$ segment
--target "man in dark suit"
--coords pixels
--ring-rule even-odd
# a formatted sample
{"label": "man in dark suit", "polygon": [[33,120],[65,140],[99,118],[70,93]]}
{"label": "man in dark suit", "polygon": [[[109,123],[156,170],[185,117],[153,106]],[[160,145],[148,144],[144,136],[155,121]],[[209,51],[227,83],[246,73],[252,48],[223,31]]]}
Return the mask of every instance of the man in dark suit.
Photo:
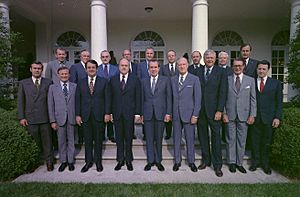
{"label": "man in dark suit", "polygon": [[145,78],[149,78],[149,72],[148,67],[149,61],[150,61],[154,59],[154,49],[151,47],[147,47],[145,51],[146,59],[145,61],[141,62],[138,66],[138,77],[141,79]]}
{"label": "man in dark suit", "polygon": [[171,80],[173,100],[173,132],[174,150],[175,162],[173,167],[173,171],[178,171],[181,164],[181,152],[182,130],[184,130],[185,137],[187,149],[187,156],[188,164],[192,172],[197,172],[197,168],[194,163],[195,159],[195,151],[194,147],[195,135],[195,126],[197,123],[199,113],[201,105],[201,87],[200,83],[199,78],[192,74],[188,73],[188,63],[185,58],[181,57],[177,62],[179,74],[172,77]]}
{"label": "man in dark suit", "polygon": [[275,129],[279,126],[282,116],[282,101],[283,103],[282,87],[280,81],[269,77],[267,75],[270,68],[270,63],[265,60],[258,63],[257,72],[256,86],[257,108],[257,115],[254,126],[252,136],[252,154],[251,165],[249,169],[251,171],[256,171],[257,167],[261,165],[265,173],[269,175],[271,174],[271,171],[269,163],[269,158],[272,140],[273,133],[273,129]]}
{"label": "man in dark suit", "polygon": [[130,64],[129,71],[130,72],[136,75],[136,77],[138,73],[137,71],[138,65],[133,62],[132,61],[131,57],[132,57],[131,51],[129,49],[125,49],[122,54],[122,57],[128,60]]}
{"label": "man in dark suit", "polygon": [[198,51],[194,51],[191,56],[193,63],[193,64],[189,66],[188,71],[188,72],[192,74],[197,75],[198,70],[197,72],[197,70],[202,66],[200,62],[202,58],[202,56],[200,52]]}
{"label": "man in dark suit", "polygon": [[244,69],[244,74],[245,74],[251,77],[255,78],[257,76],[256,69],[258,61],[254,59],[250,58],[252,49],[252,46],[248,43],[244,43],[246,44],[241,45],[240,50],[241,56],[244,60],[246,64],[245,71]]}
{"label": "man in dark suit", "polygon": [[30,70],[32,74],[32,77],[23,80],[19,82],[18,95],[18,117],[21,125],[27,128],[43,154],[43,159],[46,160],[47,170],[50,171],[54,170],[53,163],[52,138],[51,128],[50,128],[48,112],[47,97],[49,87],[52,83],[51,79],[42,78],[43,64],[40,62],[35,62],[31,64]]}
{"label": "man in dark suit", "polygon": [[149,72],[151,76],[150,79],[145,78],[141,81],[142,85],[142,120],[144,121],[145,129],[146,140],[147,158],[147,164],[144,169],[145,171],[149,171],[154,164],[156,165],[159,171],[163,171],[165,169],[161,163],[162,159],[162,143],[164,128],[164,122],[168,122],[171,120],[172,108],[172,94],[170,81],[169,77],[158,75],[160,69],[158,61],[149,61]]}
{"label": "man in dark suit", "polygon": [[75,117],[75,100],[76,84],[69,81],[69,69],[66,67],[59,67],[58,70],[58,75],[60,79],[60,83],[53,84],[49,87],[48,98],[48,104],[49,118],[51,125],[52,129],[57,131],[58,141],[58,145],[59,159],[61,164],[58,170],[60,172],[64,171],[68,165],[70,171],[73,171],[75,169],[74,164],[74,156],[75,152],[74,139],[74,125],[76,124]]}
{"label": "man in dark suit", "polygon": [[[119,71],[116,65],[109,64],[110,58],[111,60],[110,54],[107,50],[103,50],[100,54],[101,59],[102,63],[99,67],[97,73],[98,76],[106,79],[109,81],[113,76],[118,75]],[[110,141],[114,143],[115,143],[114,128],[113,124],[111,121],[106,124],[107,128],[107,136]],[[105,129],[103,135],[103,141],[105,138]]]}
{"label": "man in dark suit", "polygon": [[[165,76],[166,76],[170,79],[173,75],[174,76],[178,74],[178,71],[176,63],[176,52],[173,50],[169,50],[167,53],[168,64],[163,65],[161,69],[160,70],[160,75]],[[170,119],[170,121],[165,123],[166,131],[165,141],[171,138],[172,128],[172,122]]]}
{"label": "man in dark suit", "polygon": [[109,111],[108,107],[110,106],[110,100],[107,94],[107,83],[108,85],[107,79],[96,76],[97,74],[98,63],[94,60],[89,60],[86,64],[86,68],[88,76],[78,82],[76,91],[75,108],[76,119],[76,123],[80,126],[82,125],[84,133],[85,151],[85,160],[86,164],[84,166],[81,170],[82,173],[87,172],[92,166],[94,161],[96,164],[96,169],[99,173],[103,170],[102,161],[102,137],[104,130],[104,122],[108,122],[110,118]]}
{"label": "man in dark suit", "polygon": [[[198,137],[201,145],[202,157],[202,162],[198,169],[203,170],[212,163],[215,171],[215,174],[219,177],[224,176],[221,170],[222,166],[222,162],[221,139],[220,132],[222,113],[225,105],[227,93],[227,76],[225,70],[219,67],[214,65],[216,60],[216,54],[213,50],[207,49],[204,54],[204,58],[205,66],[200,67],[198,74],[201,83],[202,95],[202,105],[199,117],[198,126],[197,128],[198,132]],[[211,130],[211,140],[212,152],[211,154],[210,149],[209,126]]]}
{"label": "man in dark suit", "polygon": [[117,164],[115,168],[116,171],[120,170],[126,160],[126,165],[128,170],[133,171],[132,160],[133,162],[132,143],[134,127],[134,122],[140,122],[141,108],[141,84],[139,79],[133,74],[129,72],[129,62],[126,58],[122,58],[119,63],[119,68],[120,74],[112,77],[109,82],[109,88],[111,104],[112,119],[114,122],[116,130],[117,157]]}

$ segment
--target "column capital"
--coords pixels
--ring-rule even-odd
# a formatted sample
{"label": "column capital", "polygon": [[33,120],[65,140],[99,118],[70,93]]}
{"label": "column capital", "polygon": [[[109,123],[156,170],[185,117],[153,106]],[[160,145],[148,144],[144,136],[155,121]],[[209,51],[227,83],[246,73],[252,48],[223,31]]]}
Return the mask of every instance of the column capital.
{"label": "column capital", "polygon": [[94,6],[101,6],[106,7],[107,5],[109,0],[90,0],[91,2],[91,7]]}
{"label": "column capital", "polygon": [[208,0],[191,0],[192,4],[193,2],[193,8],[195,6],[204,5],[208,6]]}

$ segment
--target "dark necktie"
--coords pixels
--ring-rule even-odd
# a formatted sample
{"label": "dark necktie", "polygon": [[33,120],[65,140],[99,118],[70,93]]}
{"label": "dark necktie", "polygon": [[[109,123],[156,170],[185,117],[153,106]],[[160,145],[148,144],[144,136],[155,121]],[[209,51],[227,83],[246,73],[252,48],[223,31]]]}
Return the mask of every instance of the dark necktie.
{"label": "dark necktie", "polygon": [[67,103],[68,97],[68,93],[67,84],[66,81],[63,85],[63,95],[64,93],[66,103]]}
{"label": "dark necktie", "polygon": [[175,75],[175,71],[174,66],[175,65],[171,64],[171,76],[174,76]]}
{"label": "dark necktie", "polygon": [[89,90],[90,88],[90,94],[93,95],[94,89],[94,81],[93,83],[94,78],[92,76],[90,79]]}
{"label": "dark necktie", "polygon": [[264,78],[261,78],[260,87],[260,92],[262,93],[264,89]]}
{"label": "dark necktie", "polygon": [[105,77],[108,78],[108,67],[105,63],[104,74],[105,72]]}
{"label": "dark necktie", "polygon": [[125,74],[124,76],[123,74],[121,83],[122,87],[122,91],[124,91],[126,85],[125,80]]}
{"label": "dark necktie", "polygon": [[205,74],[205,80],[207,81],[210,74],[210,69],[208,67],[207,70]]}
{"label": "dark necktie", "polygon": [[36,79],[35,81],[35,85],[37,89],[38,90],[39,90],[40,84],[39,83],[39,79]]}
{"label": "dark necktie", "polygon": [[156,82],[155,77],[153,77],[151,89],[153,95],[154,95],[156,84]]}
{"label": "dark necktie", "polygon": [[237,92],[239,93],[241,85],[240,78],[239,76],[236,76],[236,80],[235,84]]}
{"label": "dark necktie", "polygon": [[179,91],[182,89],[184,80],[183,76],[181,75],[179,82]]}
{"label": "dark necktie", "polygon": [[65,65],[64,62],[60,62],[59,66],[62,67],[66,66]]}

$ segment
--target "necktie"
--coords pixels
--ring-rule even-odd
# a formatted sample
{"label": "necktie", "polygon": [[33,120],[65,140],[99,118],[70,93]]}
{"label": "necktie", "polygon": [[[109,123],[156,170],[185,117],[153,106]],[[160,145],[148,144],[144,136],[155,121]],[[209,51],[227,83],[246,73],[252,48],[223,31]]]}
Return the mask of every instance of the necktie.
{"label": "necktie", "polygon": [[67,102],[68,98],[68,94],[67,83],[64,83],[63,86],[63,93],[65,97],[65,101]]}
{"label": "necktie", "polygon": [[175,71],[174,66],[175,65],[171,64],[171,76],[174,76],[175,75]]}
{"label": "necktie", "polygon": [[205,80],[207,81],[210,74],[210,69],[208,67],[207,70],[205,74]]}
{"label": "necktie", "polygon": [[181,90],[182,89],[184,80],[183,81],[183,76],[181,76],[179,82],[179,90]]}
{"label": "necktie", "polygon": [[39,89],[39,85],[40,87],[39,80],[40,79],[36,79],[35,81],[35,85],[37,89],[38,91]]}
{"label": "necktie", "polygon": [[261,78],[260,87],[260,91],[262,94],[264,87],[264,78]]}
{"label": "necktie", "polygon": [[239,93],[241,84],[240,79],[240,77],[238,76],[236,76],[236,80],[235,85],[238,93]]}
{"label": "necktie", "polygon": [[90,94],[93,95],[94,89],[94,81],[93,83],[94,78],[92,76],[90,79],[89,90],[90,88]]}
{"label": "necktie", "polygon": [[105,74],[105,77],[108,78],[108,66],[106,64],[104,70]]}
{"label": "necktie", "polygon": [[123,74],[121,83],[122,87],[122,92],[124,90],[126,85],[125,80],[125,74],[124,76]]}
{"label": "necktie", "polygon": [[59,66],[61,67],[65,66],[64,63],[65,62],[60,62]]}
{"label": "necktie", "polygon": [[156,82],[155,77],[153,77],[151,89],[153,95],[154,94],[156,85]]}

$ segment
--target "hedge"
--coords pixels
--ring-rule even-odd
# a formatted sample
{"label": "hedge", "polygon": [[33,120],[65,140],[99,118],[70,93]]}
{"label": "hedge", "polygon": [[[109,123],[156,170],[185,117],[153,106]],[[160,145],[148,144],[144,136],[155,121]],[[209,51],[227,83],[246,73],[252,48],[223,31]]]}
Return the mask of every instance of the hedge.
{"label": "hedge", "polygon": [[11,179],[19,175],[32,170],[36,167],[38,159],[39,150],[32,138],[24,128],[20,126],[16,117],[16,110],[8,111],[0,108],[0,162],[0,181],[6,181]]}
{"label": "hedge", "polygon": [[271,160],[271,164],[273,168],[278,170],[283,174],[292,178],[300,179],[300,108],[291,108],[293,107],[284,109],[283,114],[283,120],[281,126],[275,130],[274,135],[272,149]]}

